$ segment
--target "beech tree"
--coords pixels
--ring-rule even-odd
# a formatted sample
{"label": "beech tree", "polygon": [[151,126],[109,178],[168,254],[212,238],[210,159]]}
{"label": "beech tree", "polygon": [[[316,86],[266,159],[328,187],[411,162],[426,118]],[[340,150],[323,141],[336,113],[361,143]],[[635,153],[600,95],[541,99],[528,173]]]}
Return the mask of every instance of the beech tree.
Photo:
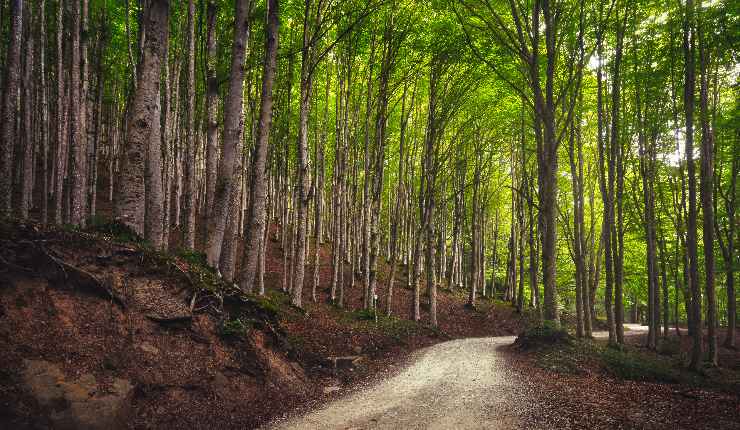
{"label": "beech tree", "polygon": [[[148,207],[146,222],[148,226],[148,238],[157,247],[162,247],[161,188],[160,166],[153,164],[159,160],[151,158],[159,154],[161,140],[160,131],[160,95],[159,88],[162,56],[168,34],[169,0],[157,0],[150,3],[144,14],[144,28],[147,35],[144,41],[141,63],[134,98],[131,105],[127,131],[128,139],[125,146],[115,210],[116,217],[140,235],[144,235],[145,217],[145,203],[150,202],[159,207]],[[146,184],[145,177],[150,181]]]}

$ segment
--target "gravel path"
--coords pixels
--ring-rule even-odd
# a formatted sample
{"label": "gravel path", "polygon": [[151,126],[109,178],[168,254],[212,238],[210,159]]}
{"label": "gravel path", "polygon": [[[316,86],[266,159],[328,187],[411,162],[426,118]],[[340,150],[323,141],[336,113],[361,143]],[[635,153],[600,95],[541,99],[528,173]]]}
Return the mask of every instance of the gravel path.
{"label": "gravel path", "polygon": [[[305,415],[274,423],[265,429],[273,430],[302,429],[467,429],[513,429],[521,426],[519,417],[526,393],[522,392],[522,384],[516,384],[516,376],[508,369],[500,348],[514,342],[514,336],[461,339],[438,344],[419,351],[402,372],[376,385],[341,398]],[[625,324],[629,329],[624,335],[639,334],[648,328],[635,324]],[[607,332],[595,332],[594,337],[600,338],[609,337]]]}
{"label": "gravel path", "polygon": [[514,377],[507,368],[499,348],[515,341],[513,336],[505,337],[461,339],[438,344],[419,351],[408,367],[397,375],[372,387],[331,403],[306,415],[275,424],[270,429],[508,429],[516,426],[518,421],[512,398],[515,390]]}

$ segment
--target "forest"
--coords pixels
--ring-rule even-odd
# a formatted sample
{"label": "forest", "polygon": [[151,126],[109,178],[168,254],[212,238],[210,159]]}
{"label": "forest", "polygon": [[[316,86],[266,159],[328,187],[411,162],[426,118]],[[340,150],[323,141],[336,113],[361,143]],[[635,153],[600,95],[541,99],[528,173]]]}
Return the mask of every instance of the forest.
{"label": "forest", "polygon": [[[607,348],[623,351],[636,325],[647,326],[639,350],[659,352],[676,337],[687,343],[677,368],[700,373],[716,367],[738,369],[735,269],[740,267],[737,206],[740,148],[740,3],[728,0],[340,0],[0,0],[1,119],[0,132],[0,218],[14,227],[1,227],[0,269],[16,270],[24,250],[8,251],[25,228],[84,235],[102,228],[129,232],[147,253],[187,255],[202,262],[209,279],[248,301],[275,300],[307,319],[318,318],[317,303],[327,303],[332,312],[363,313],[376,322],[402,320],[434,331],[462,311],[521,315],[542,332],[568,331],[579,342],[603,331]],[[223,293],[197,293],[184,302],[192,314],[209,294],[224,307]],[[56,262],[60,254],[39,250]],[[733,365],[722,364],[723,350]]]}

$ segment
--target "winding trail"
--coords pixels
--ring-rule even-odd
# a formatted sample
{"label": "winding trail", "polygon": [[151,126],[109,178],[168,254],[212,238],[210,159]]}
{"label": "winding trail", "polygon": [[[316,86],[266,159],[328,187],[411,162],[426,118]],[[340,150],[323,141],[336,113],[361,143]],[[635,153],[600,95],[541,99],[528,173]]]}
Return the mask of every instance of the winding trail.
{"label": "winding trail", "polygon": [[[516,377],[507,366],[501,348],[514,342],[515,336],[460,339],[438,344],[418,351],[405,369],[398,374],[382,382],[329,403],[317,410],[265,427],[270,430],[329,429],[508,429],[519,427],[523,395]],[[644,332],[648,328],[635,324],[624,324],[629,329],[624,335],[632,335]],[[608,337],[607,332],[598,332],[593,335],[599,338]]]}

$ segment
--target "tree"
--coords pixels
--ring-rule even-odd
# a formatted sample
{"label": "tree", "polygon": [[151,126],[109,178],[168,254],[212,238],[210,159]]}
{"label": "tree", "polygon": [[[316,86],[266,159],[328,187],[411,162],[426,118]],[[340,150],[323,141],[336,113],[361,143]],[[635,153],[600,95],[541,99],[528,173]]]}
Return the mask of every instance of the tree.
{"label": "tree", "polygon": [[[130,109],[127,132],[127,141],[125,146],[118,191],[115,207],[116,217],[140,235],[144,235],[145,215],[145,202],[151,202],[158,198],[160,203],[162,194],[160,172],[155,164],[159,160],[151,158],[155,151],[159,154],[161,141],[160,116],[160,94],[159,89],[162,58],[168,33],[169,7],[169,0],[151,0],[145,12],[143,24],[147,35],[142,51],[142,56],[136,88]],[[148,237],[156,248],[162,246],[162,228],[161,209],[150,207],[147,213]],[[145,184],[145,168],[147,178],[150,182]]]}
{"label": "tree", "polygon": [[[185,230],[184,243],[187,248],[194,249],[195,245],[197,204],[196,195],[196,145],[195,126],[196,122],[195,111],[196,88],[195,83],[195,7],[194,0],[188,0],[187,29],[187,84],[186,88],[187,96],[185,149],[183,162],[185,171],[183,200]],[[209,259],[209,264],[217,265],[213,260]]]}
{"label": "tree", "polygon": [[232,195],[236,191],[237,165],[237,157],[241,156],[243,125],[243,92],[245,72],[244,66],[250,25],[249,20],[250,0],[237,1],[234,25],[234,40],[233,44],[228,93],[224,105],[224,129],[223,138],[224,144],[222,157],[219,167],[212,212],[208,228],[207,251],[207,262],[216,269],[219,265]]}
{"label": "tree", "polygon": [[701,362],[702,348],[701,297],[698,272],[697,229],[696,179],[693,155],[695,95],[695,65],[694,28],[695,24],[693,0],[687,0],[685,6],[683,30],[684,76],[685,142],[685,154],[688,176],[688,205],[687,236],[686,243],[688,259],[689,288],[691,292],[691,308],[693,324],[693,344],[690,363],[690,368],[697,371]]}
{"label": "tree", "polygon": [[268,24],[265,42],[265,53],[263,69],[262,87],[256,145],[251,168],[250,195],[247,216],[246,248],[240,284],[242,289],[249,292],[253,291],[255,273],[257,269],[261,241],[265,234],[266,225],[265,200],[266,195],[265,184],[265,169],[272,116],[272,102],[273,82],[275,74],[278,43],[279,13],[277,0],[270,0],[268,4]]}
{"label": "tree", "polygon": [[0,132],[0,141],[2,153],[2,168],[0,176],[0,216],[6,217],[11,214],[13,163],[14,146],[17,139],[16,131],[17,105],[20,77],[20,63],[23,22],[23,0],[12,0],[10,14],[10,29],[8,46],[6,54],[2,100]]}

